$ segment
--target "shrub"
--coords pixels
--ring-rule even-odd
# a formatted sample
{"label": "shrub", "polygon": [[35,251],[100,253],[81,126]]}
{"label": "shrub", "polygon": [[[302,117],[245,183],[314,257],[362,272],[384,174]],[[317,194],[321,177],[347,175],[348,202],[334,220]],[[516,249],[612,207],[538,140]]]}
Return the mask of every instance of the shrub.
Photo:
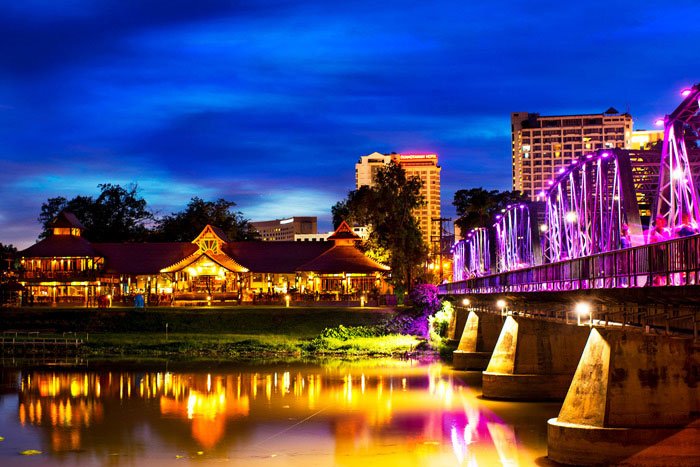
{"label": "shrub", "polygon": [[414,287],[409,294],[409,298],[415,308],[419,309],[425,316],[431,315],[440,309],[441,304],[438,295],[438,287],[432,284],[421,284]]}

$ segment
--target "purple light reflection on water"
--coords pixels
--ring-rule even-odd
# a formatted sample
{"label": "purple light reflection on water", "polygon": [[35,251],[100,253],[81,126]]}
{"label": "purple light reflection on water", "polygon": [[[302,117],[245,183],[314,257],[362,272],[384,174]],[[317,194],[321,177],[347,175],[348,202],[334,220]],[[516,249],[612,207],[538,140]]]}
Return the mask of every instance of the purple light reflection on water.
{"label": "purple light reflection on water", "polygon": [[[367,465],[382,459],[386,464],[453,465],[463,459],[474,465],[497,465],[504,461],[530,464],[547,453],[543,442],[530,445],[516,437],[518,423],[527,418],[528,431],[536,418],[540,440],[546,440],[546,420],[558,412],[558,405],[546,405],[543,413],[519,415],[508,422],[477,397],[481,390],[469,379],[463,381],[445,365],[393,361],[328,365],[261,365],[209,372],[191,372],[139,371],[66,369],[62,372],[34,370],[16,374],[15,380],[21,381],[12,394],[0,395],[0,405],[9,416],[0,419],[0,430],[5,437],[0,454],[0,465],[8,454],[31,448],[43,451],[41,464],[98,464],[106,462],[106,455],[126,455],[137,464],[176,458],[216,461],[231,459],[246,465],[266,465],[273,454],[284,465]],[[70,403],[72,424],[50,415]],[[508,418],[524,406],[517,404],[498,403]],[[144,446],[140,451],[129,450],[135,444]],[[28,436],[17,438],[19,429]]]}

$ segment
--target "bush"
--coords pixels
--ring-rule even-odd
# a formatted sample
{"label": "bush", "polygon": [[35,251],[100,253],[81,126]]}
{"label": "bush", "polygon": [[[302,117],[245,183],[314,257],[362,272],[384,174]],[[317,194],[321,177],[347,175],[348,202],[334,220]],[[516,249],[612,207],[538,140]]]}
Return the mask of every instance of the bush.
{"label": "bush", "polygon": [[432,284],[420,284],[413,288],[409,294],[409,298],[414,307],[420,310],[424,316],[432,315],[440,309],[441,303],[438,294],[438,287]]}
{"label": "bush", "polygon": [[430,316],[428,319],[431,341],[436,343],[441,342],[444,337],[446,337],[448,327],[452,319],[454,311],[452,304],[448,301],[444,301],[441,307],[435,314]]}

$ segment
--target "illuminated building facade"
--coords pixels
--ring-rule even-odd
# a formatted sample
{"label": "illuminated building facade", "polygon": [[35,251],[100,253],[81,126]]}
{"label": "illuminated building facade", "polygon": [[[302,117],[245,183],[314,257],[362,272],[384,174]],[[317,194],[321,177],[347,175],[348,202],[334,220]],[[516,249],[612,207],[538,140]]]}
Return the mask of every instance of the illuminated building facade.
{"label": "illuminated building facade", "polygon": [[628,148],[632,137],[633,120],[630,114],[618,112],[612,108],[601,114],[568,115],[562,116],[541,116],[537,113],[519,112],[511,113],[512,145],[512,188],[522,192],[531,200],[536,202],[539,194],[549,188],[548,181],[555,179],[559,170],[566,167],[581,156],[599,149],[610,148]]}
{"label": "illuminated building facade", "polygon": [[396,162],[406,173],[407,178],[418,177],[422,182],[420,193],[424,197],[425,204],[418,209],[415,214],[425,241],[429,245],[434,237],[439,237],[440,222],[433,222],[433,219],[439,219],[441,214],[441,198],[440,194],[441,168],[438,164],[438,156],[434,154],[381,154],[376,152],[366,156],[361,157],[356,166],[356,188],[363,186],[374,186],[376,173],[381,168],[392,161]]}
{"label": "illuminated building facade", "polygon": [[317,217],[296,217],[266,221],[261,221],[251,222],[251,224],[260,235],[263,241],[291,241],[295,240],[295,235],[300,234],[304,234],[308,235],[317,233]]}
{"label": "illuminated building facade", "polygon": [[[312,234],[294,234],[294,241],[328,241],[326,240],[335,233],[333,231],[329,232]],[[370,231],[368,226],[354,226],[351,230],[363,240],[368,240]]]}
{"label": "illuminated building facade", "polygon": [[72,214],[63,212],[54,220],[52,235],[19,253],[21,268],[20,282],[34,303],[74,302],[89,305],[98,302],[98,296],[129,303],[134,293],[144,292],[149,300],[166,304],[250,301],[273,298],[277,294],[291,294],[295,300],[315,300],[359,299],[356,295],[374,291],[385,294],[389,290],[382,276],[389,268],[365,256],[355,245],[360,239],[345,222],[324,242],[230,242],[219,228],[207,225],[193,242],[145,243],[91,243],[81,235],[84,228]]}
{"label": "illuminated building facade", "polygon": [[651,149],[656,145],[663,143],[664,132],[663,128],[656,130],[637,130],[633,131],[628,148],[634,150],[646,150]]}

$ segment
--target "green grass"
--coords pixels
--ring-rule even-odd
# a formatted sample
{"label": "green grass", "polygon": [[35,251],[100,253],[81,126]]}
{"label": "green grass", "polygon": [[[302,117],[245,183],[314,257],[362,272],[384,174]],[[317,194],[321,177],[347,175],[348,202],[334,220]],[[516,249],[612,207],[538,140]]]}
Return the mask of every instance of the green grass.
{"label": "green grass", "polygon": [[[292,357],[299,358],[325,355],[359,357],[364,356],[397,356],[413,352],[422,342],[413,336],[392,335],[372,336],[366,334],[366,330],[381,327],[395,312],[385,309],[335,307],[301,308],[267,307],[227,308],[156,308],[139,311],[118,308],[98,311],[94,309],[29,308],[1,311],[0,330],[44,331],[41,335],[55,335],[61,337],[63,332],[71,332],[86,341],[80,351],[82,355],[92,358],[240,359],[262,359],[276,357]],[[344,332],[323,332],[328,328],[339,328]],[[166,322],[168,326],[168,335],[166,340]]]}

